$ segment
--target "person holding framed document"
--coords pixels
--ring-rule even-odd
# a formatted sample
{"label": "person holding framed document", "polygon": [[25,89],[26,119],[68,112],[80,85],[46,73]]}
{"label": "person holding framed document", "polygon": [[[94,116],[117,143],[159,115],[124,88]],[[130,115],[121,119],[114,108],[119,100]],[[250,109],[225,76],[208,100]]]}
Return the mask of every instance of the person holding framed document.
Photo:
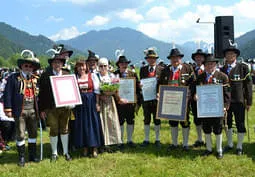
{"label": "person holding framed document", "polygon": [[50,76],[60,76],[69,74],[68,70],[63,69],[64,64],[65,64],[67,59],[72,55],[73,51],[64,49],[64,45],[61,44],[52,48],[54,49],[50,49],[46,52],[54,52],[53,56],[48,60],[49,66],[42,74],[39,81],[39,100],[38,104],[41,118],[45,119],[47,115],[47,121],[50,127],[50,142],[52,151],[51,162],[56,162],[58,154],[57,150],[58,142],[58,136],[60,133],[60,137],[63,147],[63,151],[66,161],[73,160],[68,152],[69,132],[69,119],[71,116],[71,108],[67,107],[56,107],[54,99],[53,91],[51,85]]}
{"label": "person holding framed document", "polygon": [[[160,148],[161,147],[160,138],[160,126],[161,122],[160,119],[156,119],[157,104],[156,95],[156,91],[154,95],[155,99],[151,100],[144,100],[144,94],[143,97],[142,103],[144,118],[144,131],[145,137],[143,143],[140,145],[143,147],[147,147],[149,144],[150,125],[151,119],[151,114],[153,117],[154,126],[155,134],[155,139],[156,137],[155,143],[156,147]],[[146,55],[145,58],[148,64],[140,68],[140,77],[141,83],[143,79],[150,78],[155,78],[155,82],[157,82],[158,78],[160,75],[162,69],[156,65],[156,60],[159,58],[157,53],[156,52],[155,48],[151,47],[144,51],[145,55]],[[141,86],[143,90],[143,86],[141,84]]]}
{"label": "person holding framed document", "polygon": [[[185,56],[176,48],[172,48],[170,52],[169,56],[166,57],[171,61],[171,65],[168,65],[162,72],[159,80],[158,85],[168,85],[176,87],[183,86],[185,86],[189,88],[187,96],[190,100],[190,91],[194,85],[195,75],[192,66],[188,64],[182,63],[181,59]],[[169,123],[171,127],[172,146],[171,144],[168,149],[169,150],[176,148],[177,148],[178,144],[178,129],[179,121],[181,125],[182,126],[183,142],[183,148],[186,152],[189,148],[188,143],[190,124],[187,114],[190,114],[188,110],[186,113],[186,119],[185,121],[181,121],[170,120]]]}
{"label": "person holding framed document", "polygon": [[[197,85],[219,84],[222,84],[223,88],[223,90],[224,110],[227,111],[229,107],[230,103],[230,96],[229,81],[227,75],[221,72],[216,70],[216,66],[218,62],[218,59],[214,58],[212,54],[208,54],[206,57],[204,64],[205,66],[205,72],[198,76],[197,81]],[[206,147],[206,151],[201,155],[206,156],[212,154],[212,142],[211,133],[213,132],[216,136],[216,145],[217,153],[216,157],[220,160],[223,156],[222,145],[222,131],[223,117],[197,117],[202,120],[202,127],[205,134]],[[217,96],[218,100],[219,99],[223,97]],[[200,98],[195,96],[195,100]],[[198,110],[202,108],[199,108],[198,106]]]}
{"label": "person holding framed document", "polygon": [[245,120],[245,110],[249,111],[252,104],[252,80],[249,69],[248,65],[244,63],[237,62],[237,58],[240,54],[240,52],[235,46],[231,46],[224,50],[224,55],[226,63],[221,71],[228,75],[230,81],[231,91],[231,102],[227,117],[227,126],[228,124],[227,137],[228,145],[224,149],[225,152],[229,151],[233,149],[233,142],[232,137],[233,131],[232,127],[233,117],[233,113],[234,115],[235,121],[237,129],[237,138],[236,155],[243,155],[243,150],[242,146],[245,133],[246,133]]}
{"label": "person holding framed document", "polygon": [[[130,103],[126,102],[121,104],[117,102],[117,106],[120,124],[121,132],[121,138],[123,143],[124,141],[124,126],[125,120],[127,123],[127,129],[126,127],[127,135],[127,145],[130,147],[135,147],[135,145],[133,142],[132,138],[134,130],[134,126],[135,120],[134,122],[135,115],[135,111],[136,103],[134,102]],[[140,94],[140,90],[138,77],[136,73],[130,70],[128,70],[128,65],[131,61],[127,59],[124,55],[124,50],[116,50],[115,54],[116,54],[117,61],[116,64],[118,68],[114,73],[114,74],[119,76],[119,78],[123,78],[123,79],[127,78],[131,78],[135,79],[135,85],[132,85],[136,88],[127,88],[131,90],[131,89],[135,90],[135,94],[138,95]],[[124,144],[122,144],[121,147],[122,149]],[[140,96],[136,96],[137,98]]]}

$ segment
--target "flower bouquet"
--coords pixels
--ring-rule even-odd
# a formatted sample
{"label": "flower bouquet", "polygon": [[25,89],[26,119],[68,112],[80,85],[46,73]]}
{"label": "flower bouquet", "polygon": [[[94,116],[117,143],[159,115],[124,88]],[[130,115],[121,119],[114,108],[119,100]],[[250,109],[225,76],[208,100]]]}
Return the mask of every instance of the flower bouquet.
{"label": "flower bouquet", "polygon": [[110,96],[115,95],[119,88],[119,79],[114,78],[110,80],[112,81],[110,82],[102,82],[100,85],[100,92],[105,95]]}

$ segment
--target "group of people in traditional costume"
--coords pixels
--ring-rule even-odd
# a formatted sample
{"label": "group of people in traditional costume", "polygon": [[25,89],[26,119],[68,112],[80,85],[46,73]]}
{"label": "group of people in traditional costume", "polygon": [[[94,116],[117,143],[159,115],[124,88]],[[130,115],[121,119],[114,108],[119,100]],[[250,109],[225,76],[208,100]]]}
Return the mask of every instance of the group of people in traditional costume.
{"label": "group of people in traditional costume", "polygon": [[[171,49],[167,57],[171,64],[167,65],[158,65],[156,61],[159,57],[154,47],[147,48],[144,52],[146,62],[140,69],[139,76],[133,71],[129,70],[129,61],[122,50],[117,51],[116,71],[109,72],[109,60],[105,58],[99,58],[94,52],[89,51],[88,60],[80,60],[76,62],[74,70],[82,101],[81,105],[61,107],[56,107],[50,80],[50,76],[61,76],[71,74],[64,66],[73,53],[62,45],[58,45],[48,51],[54,53],[48,61],[49,65],[39,77],[32,73],[41,67],[39,60],[31,50],[24,50],[17,62],[20,71],[13,74],[8,77],[3,96],[4,100],[4,109],[6,116],[15,118],[16,142],[19,157],[18,166],[25,166],[25,131],[28,131],[28,148],[29,156],[28,161],[39,162],[36,153],[37,123],[37,118],[46,119],[50,129],[51,161],[55,162],[58,157],[58,141],[62,142],[63,154],[67,162],[72,160],[69,150],[69,142],[77,149],[82,148],[82,156],[98,157],[99,150],[111,150],[112,145],[119,145],[120,149],[124,147],[124,133],[126,121],[127,145],[131,147],[136,147],[133,138],[135,119],[136,105],[120,97],[117,90],[111,93],[105,92],[100,88],[104,84],[112,84],[122,78],[135,78],[137,102],[142,105],[144,121],[144,139],[140,147],[147,147],[150,143],[150,123],[153,118],[155,137],[154,144],[159,150],[161,146],[160,133],[161,120],[156,118],[158,98],[148,101],[144,101],[142,93],[143,86],[139,80],[156,77],[157,91],[160,85],[168,85],[174,87],[186,86],[188,90],[188,107],[185,121],[170,120],[169,124],[172,144],[168,147],[168,151],[178,148],[179,123],[182,128],[182,147],[184,151],[189,151],[190,111],[192,112],[197,134],[197,138],[192,147],[198,147],[206,145],[206,149],[202,156],[212,155],[212,131],[216,136],[217,159],[222,159],[224,151],[233,150],[233,143],[232,136],[233,132],[232,123],[234,113],[237,130],[237,141],[236,154],[240,156],[243,152],[242,144],[246,130],[245,125],[245,110],[249,111],[252,101],[252,82],[247,64],[237,62],[237,58],[240,54],[239,50],[232,46],[224,50],[225,63],[224,67],[219,69],[217,65],[219,61],[212,54],[208,54],[199,49],[191,56],[196,65],[185,64],[181,59],[185,56],[176,48]],[[199,118],[197,112],[197,102],[196,85],[221,84],[223,88],[224,108],[227,115],[226,123],[228,127],[227,133],[227,145],[223,150],[222,143],[223,117],[217,118],[213,117]],[[69,120],[73,113],[75,120]],[[205,143],[203,139],[203,131],[205,135]]]}

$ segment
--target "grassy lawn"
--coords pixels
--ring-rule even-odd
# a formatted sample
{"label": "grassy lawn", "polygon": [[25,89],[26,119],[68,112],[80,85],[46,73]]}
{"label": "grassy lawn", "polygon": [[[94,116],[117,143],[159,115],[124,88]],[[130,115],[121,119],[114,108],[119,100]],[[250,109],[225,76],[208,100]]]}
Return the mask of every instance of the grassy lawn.
{"label": "grassy lawn", "polygon": [[[169,152],[166,149],[171,142],[170,129],[167,121],[162,121],[161,132],[161,138],[162,146],[161,150],[157,150],[153,143],[155,139],[153,124],[151,127],[150,139],[152,143],[148,148],[143,148],[139,146],[132,148],[125,147],[123,152],[118,151],[115,153],[105,153],[101,154],[96,158],[85,158],[80,156],[80,151],[74,152],[72,153],[73,161],[67,163],[62,155],[61,155],[56,163],[50,163],[50,158],[51,154],[49,141],[48,132],[43,132],[44,146],[44,159],[39,164],[29,163],[28,162],[24,168],[17,167],[17,155],[15,143],[10,144],[12,148],[11,150],[4,153],[0,159],[0,176],[20,177],[23,176],[49,176],[53,177],[62,176],[96,176],[94,177],[109,176],[111,177],[116,176],[143,176],[147,177],[151,176],[155,177],[156,176],[187,176],[191,177],[204,176],[210,177],[223,176],[255,176],[255,165],[252,157],[255,156],[255,146],[254,142],[255,136],[254,130],[255,122],[255,110],[253,106],[249,115],[249,121],[251,142],[248,142],[248,136],[246,135],[243,147],[245,155],[239,156],[235,156],[234,151],[223,155],[223,159],[219,160],[213,155],[205,158],[200,156],[202,150],[205,150],[205,146],[197,149],[191,148],[189,152],[185,152],[180,149]],[[140,109],[139,113],[136,117],[134,137],[134,142],[138,144],[142,143],[144,137],[143,130],[143,124],[142,109]],[[192,122],[189,143],[190,145],[194,143],[196,136],[195,127]],[[181,128],[179,128],[179,142],[181,145],[182,137]],[[223,135],[223,146],[226,145],[226,137],[224,132]],[[235,144],[237,140],[236,132],[233,137]],[[213,135],[213,142],[215,147],[215,138]],[[38,153],[39,151],[39,142],[38,144]],[[40,140],[38,135],[38,142]]]}

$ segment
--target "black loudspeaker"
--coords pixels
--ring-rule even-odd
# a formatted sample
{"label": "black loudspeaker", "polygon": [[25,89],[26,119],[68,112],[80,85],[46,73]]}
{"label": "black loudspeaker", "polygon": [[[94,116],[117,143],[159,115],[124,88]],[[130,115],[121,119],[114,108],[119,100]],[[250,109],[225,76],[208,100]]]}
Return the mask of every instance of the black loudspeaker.
{"label": "black loudspeaker", "polygon": [[231,43],[234,43],[234,17],[232,16],[218,16],[215,18],[214,33],[214,54],[216,58],[224,58],[223,50],[229,47],[230,46],[230,42],[229,42],[231,39]]}

